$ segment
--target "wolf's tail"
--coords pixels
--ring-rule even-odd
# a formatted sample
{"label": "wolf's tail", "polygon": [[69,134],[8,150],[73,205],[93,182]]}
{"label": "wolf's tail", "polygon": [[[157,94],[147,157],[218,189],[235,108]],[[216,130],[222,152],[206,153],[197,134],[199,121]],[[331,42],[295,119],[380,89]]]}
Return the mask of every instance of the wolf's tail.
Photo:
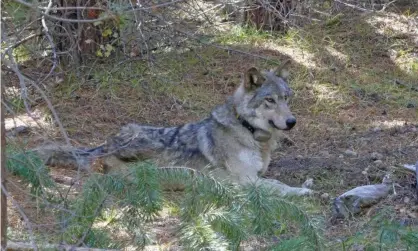
{"label": "wolf's tail", "polygon": [[45,165],[54,166],[58,166],[76,168],[87,171],[89,170],[94,160],[101,156],[105,154],[105,149],[103,145],[93,148],[82,148],[63,146],[49,145],[51,146],[45,146],[39,147],[33,150],[42,160]]}

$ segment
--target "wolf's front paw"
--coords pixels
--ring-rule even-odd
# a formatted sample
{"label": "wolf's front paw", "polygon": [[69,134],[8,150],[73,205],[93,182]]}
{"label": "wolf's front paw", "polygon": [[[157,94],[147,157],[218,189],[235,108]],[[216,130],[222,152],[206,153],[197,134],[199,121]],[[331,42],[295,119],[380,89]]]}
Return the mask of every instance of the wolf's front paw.
{"label": "wolf's front paw", "polygon": [[306,188],[309,189],[313,187],[314,183],[313,184],[313,180],[314,179],[310,178],[308,179],[302,184],[302,188]]}
{"label": "wolf's front paw", "polygon": [[316,192],[314,190],[307,188],[301,188],[299,192],[298,191],[298,195],[312,195]]}
{"label": "wolf's front paw", "polygon": [[283,190],[282,188],[280,192],[284,195],[291,196],[299,196],[312,195],[316,192],[315,191],[308,188],[293,187],[289,187],[284,189]]}

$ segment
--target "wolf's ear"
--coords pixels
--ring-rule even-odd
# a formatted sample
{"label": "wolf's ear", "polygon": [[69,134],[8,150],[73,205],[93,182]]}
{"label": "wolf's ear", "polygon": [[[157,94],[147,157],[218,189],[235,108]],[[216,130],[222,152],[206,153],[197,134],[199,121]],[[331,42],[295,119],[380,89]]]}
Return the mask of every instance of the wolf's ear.
{"label": "wolf's ear", "polygon": [[291,63],[291,60],[289,59],[284,62],[284,63],[277,67],[274,71],[278,76],[285,80],[289,77],[289,73],[288,68]]}
{"label": "wolf's ear", "polygon": [[244,86],[246,90],[252,90],[260,86],[264,83],[265,79],[261,74],[255,67],[250,67],[252,68],[248,69],[246,73],[245,72]]}

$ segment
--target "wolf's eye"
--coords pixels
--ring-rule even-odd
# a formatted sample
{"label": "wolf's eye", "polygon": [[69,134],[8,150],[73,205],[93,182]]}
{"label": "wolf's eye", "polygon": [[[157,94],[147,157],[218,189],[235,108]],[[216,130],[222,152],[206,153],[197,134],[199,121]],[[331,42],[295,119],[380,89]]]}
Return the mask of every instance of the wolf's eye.
{"label": "wolf's eye", "polygon": [[275,100],[272,98],[266,98],[266,101],[270,103],[275,103]]}

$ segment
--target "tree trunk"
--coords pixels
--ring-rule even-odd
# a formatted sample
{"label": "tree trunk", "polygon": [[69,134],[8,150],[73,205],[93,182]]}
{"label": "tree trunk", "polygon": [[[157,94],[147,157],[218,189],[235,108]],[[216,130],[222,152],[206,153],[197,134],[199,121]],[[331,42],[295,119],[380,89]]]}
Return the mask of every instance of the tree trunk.
{"label": "tree trunk", "polygon": [[285,27],[286,21],[289,17],[289,15],[295,7],[296,3],[291,0],[251,0],[247,2],[247,4],[244,13],[244,20],[245,24],[253,26],[257,29],[269,30],[273,31],[283,30]]}
{"label": "tree trunk", "polygon": [[[56,27],[57,33],[61,35],[56,37],[56,41],[61,52],[66,52],[61,55],[61,62],[65,65],[73,65],[76,67],[82,64],[89,56],[93,56],[99,48],[99,46],[104,43],[102,34],[104,26],[113,20],[107,20],[100,23],[101,24],[87,23],[73,23],[61,21]],[[101,13],[101,10],[87,8],[90,7],[99,7],[106,8],[106,1],[100,0],[91,0],[87,1],[79,0],[60,0],[60,7],[66,7],[70,9],[61,11],[60,17],[68,19],[80,20],[97,19]],[[87,9],[71,9],[68,7],[86,7]]]}
{"label": "tree trunk", "polygon": [[[0,128],[1,135],[0,158],[0,172],[1,182],[4,188],[6,188],[6,167],[5,154],[6,142],[5,133],[6,135],[5,128],[5,112],[4,110],[5,108],[3,104],[4,100],[4,84],[1,84],[0,89],[0,93],[2,104],[0,105],[1,109],[0,114],[1,130]],[[1,233],[1,243],[2,251],[7,244],[7,198],[5,194],[1,191],[1,216],[0,214],[1,221],[1,225],[0,229]]]}

